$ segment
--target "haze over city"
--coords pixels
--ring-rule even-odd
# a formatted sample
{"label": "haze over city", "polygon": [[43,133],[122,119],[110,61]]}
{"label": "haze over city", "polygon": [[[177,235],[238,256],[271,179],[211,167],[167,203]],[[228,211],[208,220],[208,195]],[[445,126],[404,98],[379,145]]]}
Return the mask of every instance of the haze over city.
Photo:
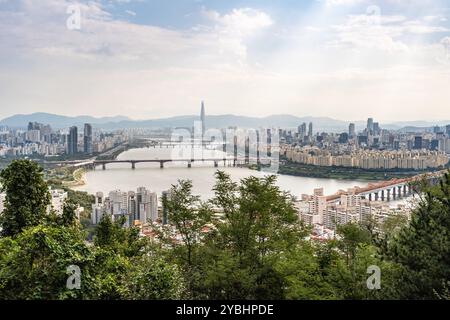
{"label": "haze over city", "polygon": [[[265,116],[282,113],[298,116],[325,116],[348,121],[367,119],[368,114],[384,122],[403,120],[442,120],[448,118],[449,82],[448,38],[450,30],[448,1],[388,0],[374,2],[362,0],[244,1],[134,1],[0,0],[0,119],[19,113],[48,112],[66,115],[127,116],[133,119],[149,119],[198,113],[199,100],[207,100],[208,115],[233,114],[249,116]],[[70,30],[67,26],[68,6],[76,4],[81,10],[81,29]]]}

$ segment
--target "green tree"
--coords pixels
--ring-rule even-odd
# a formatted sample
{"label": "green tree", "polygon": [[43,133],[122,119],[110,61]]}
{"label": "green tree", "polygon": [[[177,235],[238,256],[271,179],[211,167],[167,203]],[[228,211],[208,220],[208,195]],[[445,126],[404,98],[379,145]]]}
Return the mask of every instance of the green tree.
{"label": "green tree", "polygon": [[333,284],[327,281],[328,270],[331,266],[332,260],[336,260],[336,256],[333,256],[331,251],[327,252],[327,256],[328,264],[321,267],[322,260],[325,256],[325,252],[319,255],[320,247],[306,241],[302,241],[298,246],[281,257],[277,264],[277,269],[285,280],[284,294],[286,299],[303,300],[322,300],[337,299],[340,297]]}
{"label": "green tree", "polygon": [[284,295],[285,280],[276,266],[281,256],[290,251],[307,233],[307,229],[300,224],[290,195],[281,191],[275,184],[276,176],[269,176],[262,178],[250,177],[242,180],[240,184],[233,182],[230,176],[219,170],[216,174],[215,196],[211,204],[221,209],[223,216],[215,222],[216,229],[208,239],[208,250],[211,254],[209,259],[204,255],[206,277],[211,286],[205,289],[206,295],[211,298],[258,299],[281,299]]}
{"label": "green tree", "polygon": [[131,266],[129,273],[126,280],[128,291],[125,297],[126,299],[135,300],[170,300],[183,298],[185,294],[185,282],[179,267],[166,261],[159,256],[144,256]]}
{"label": "green tree", "polygon": [[396,286],[398,290],[398,298],[407,299],[435,299],[439,296],[446,294],[446,285],[450,279],[450,176],[448,172],[437,186],[428,186],[423,189],[424,195],[417,208],[413,211],[410,223],[395,236],[389,244],[387,257],[399,265],[400,271],[397,276]]}
{"label": "green tree", "polygon": [[66,226],[72,226],[77,224],[77,220],[76,211],[78,207],[78,206],[74,201],[69,198],[70,199],[66,200],[63,206],[63,212],[60,218],[61,224],[61,225]]}
{"label": "green tree", "polygon": [[184,252],[180,255],[188,266],[192,266],[194,262],[195,251],[202,240],[203,234],[203,230],[207,224],[211,221],[212,214],[210,208],[201,202],[200,197],[192,194],[192,182],[188,180],[180,180],[177,185],[173,185],[170,191],[170,196],[163,198],[163,205],[166,209],[168,213],[168,219],[171,225],[175,227],[182,240],[180,247],[173,240],[173,234],[167,234],[162,238],[175,247],[175,250],[180,249]]}
{"label": "green tree", "polygon": [[[81,233],[76,228],[58,227],[40,225],[26,229],[15,237],[5,237],[0,239],[0,299],[16,299],[20,300],[29,299],[76,299],[87,297],[94,288],[88,267],[93,263],[93,251],[85,244]],[[67,280],[71,274],[66,269],[72,265],[77,265],[81,270],[81,290],[75,289],[71,290],[66,286]]]}
{"label": "green tree", "polygon": [[0,224],[3,230],[1,232],[3,236],[14,236],[18,234],[25,228],[31,226],[36,226],[44,220],[50,200],[50,196],[47,185],[43,177],[43,169],[36,163],[30,160],[14,160],[11,164],[0,173],[0,178],[1,190],[6,193],[5,209],[0,217]]}
{"label": "green tree", "polygon": [[113,222],[110,215],[104,214],[94,232],[94,244],[98,247],[113,251],[118,254],[122,254],[129,257],[139,256],[143,254],[143,249],[147,244],[146,239],[139,236],[139,229],[135,227],[125,228],[124,225],[126,220],[125,216]]}

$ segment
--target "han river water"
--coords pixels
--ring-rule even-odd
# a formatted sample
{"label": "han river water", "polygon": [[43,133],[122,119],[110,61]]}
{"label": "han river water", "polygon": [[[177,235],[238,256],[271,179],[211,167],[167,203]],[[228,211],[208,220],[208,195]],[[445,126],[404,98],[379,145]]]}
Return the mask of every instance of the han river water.
{"label": "han river water", "polygon": [[[205,200],[211,198],[214,194],[212,190],[215,183],[214,174],[218,169],[229,173],[234,181],[238,181],[243,178],[253,176],[263,177],[269,173],[260,172],[244,168],[225,166],[221,160],[219,168],[215,168],[212,162],[201,163],[201,161],[192,164],[192,168],[188,168],[186,163],[179,162],[165,163],[163,169],[159,168],[159,163],[138,163],[135,170],[131,170],[131,164],[108,164],[106,170],[102,170],[101,166],[92,171],[88,171],[85,176],[85,184],[74,189],[88,192],[93,194],[101,190],[105,195],[114,190],[134,191],[141,186],[159,194],[163,191],[168,189],[180,179],[188,179],[193,181],[193,193]],[[299,197],[302,193],[312,194],[314,188],[323,187],[325,195],[330,195],[341,189],[345,189],[356,186],[365,186],[368,181],[326,179],[318,178],[299,177],[286,175],[278,175],[277,184],[283,190],[288,191],[293,195]],[[189,158],[186,154],[191,149],[182,147],[168,148],[164,147],[132,149],[122,153],[116,159],[121,160],[143,160],[173,158]],[[222,151],[197,149],[195,154],[202,153],[204,158],[222,158]]]}

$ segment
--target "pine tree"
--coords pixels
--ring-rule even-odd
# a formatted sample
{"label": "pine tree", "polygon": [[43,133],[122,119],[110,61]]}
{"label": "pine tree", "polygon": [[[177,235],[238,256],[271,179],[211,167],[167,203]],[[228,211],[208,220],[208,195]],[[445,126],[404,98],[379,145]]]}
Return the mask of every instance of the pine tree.
{"label": "pine tree", "polygon": [[417,209],[413,212],[411,221],[407,227],[403,228],[391,242],[389,246],[388,256],[395,262],[399,264],[401,270],[397,276],[396,286],[398,293],[398,298],[407,299],[434,299],[446,293],[446,285],[450,279],[450,176],[448,172],[436,187],[428,186],[424,191],[424,196]]}

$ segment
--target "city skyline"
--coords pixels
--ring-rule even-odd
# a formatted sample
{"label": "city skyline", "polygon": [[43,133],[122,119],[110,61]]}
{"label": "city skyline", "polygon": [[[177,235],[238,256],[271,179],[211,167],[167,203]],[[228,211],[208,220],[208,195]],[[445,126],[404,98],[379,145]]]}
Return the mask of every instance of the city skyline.
{"label": "city skyline", "polygon": [[[232,113],[247,116],[266,116],[272,114],[287,114],[337,118],[352,121],[363,119],[368,112],[382,122],[423,119],[436,120],[446,117],[450,94],[447,89],[449,65],[448,50],[450,24],[448,20],[449,6],[445,1],[401,1],[387,0],[374,2],[362,0],[313,0],[273,4],[268,1],[220,1],[216,2],[190,1],[171,3],[172,11],[162,2],[136,1],[41,1],[37,4],[30,1],[0,1],[1,31],[0,90],[1,118],[20,113],[46,112],[71,115],[75,113],[96,116],[118,114],[139,119],[149,119],[197,113],[198,99],[208,101],[208,114]],[[72,5],[78,5],[81,15],[80,28],[72,31],[67,27]]]}

